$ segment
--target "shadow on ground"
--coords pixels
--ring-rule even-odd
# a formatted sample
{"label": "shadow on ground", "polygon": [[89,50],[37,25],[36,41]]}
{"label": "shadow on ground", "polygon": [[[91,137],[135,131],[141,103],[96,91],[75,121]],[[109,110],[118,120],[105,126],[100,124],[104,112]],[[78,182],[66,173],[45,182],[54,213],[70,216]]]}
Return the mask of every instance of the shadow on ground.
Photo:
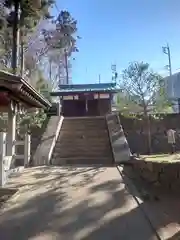
{"label": "shadow on ground", "polygon": [[[40,185],[48,184],[49,185],[53,184],[56,180],[61,182],[59,183],[63,183],[75,176],[80,175],[83,180],[83,181],[78,182],[76,183],[80,185],[83,184],[88,184],[88,183],[93,181],[95,176],[100,173],[104,171],[104,168],[93,166],[87,168],[83,166],[77,166],[79,167],[71,166],[61,167],[59,172],[59,167],[50,167],[45,166],[41,167],[32,168],[31,167],[32,171],[26,170],[28,171],[23,172],[23,181],[20,177],[22,174],[18,173],[12,174],[8,184],[11,187],[22,188],[20,187],[26,186],[30,187],[31,186],[36,188],[37,187],[39,188]],[[31,179],[31,181],[28,180]]]}
{"label": "shadow on ground", "polygon": [[[141,179],[135,173],[129,172],[128,166],[124,167],[122,173],[123,179],[129,187],[131,192],[139,199],[141,203],[140,205],[141,209],[145,212],[146,215],[153,225],[153,227],[159,234],[163,240],[167,239],[168,240],[180,240],[180,235],[178,231],[180,232],[180,209],[179,207],[180,195],[171,195],[166,192],[161,191],[157,188],[152,188],[151,186]],[[129,181],[131,183],[128,185]]]}
{"label": "shadow on ground", "polygon": [[[35,239],[51,239],[78,240],[115,239],[132,240],[136,239],[141,240],[157,239],[149,224],[139,208],[134,204],[134,200],[125,188],[121,178],[108,177],[109,173],[106,168],[98,168],[97,166],[89,168],[62,167],[60,171],[57,167],[47,168],[48,167],[38,168],[33,168],[32,171],[26,171],[20,179],[17,175],[12,178],[9,184],[12,187],[16,185],[20,187],[20,191],[5,207],[0,216],[0,239],[12,240]],[[107,181],[101,179],[106,176]]]}

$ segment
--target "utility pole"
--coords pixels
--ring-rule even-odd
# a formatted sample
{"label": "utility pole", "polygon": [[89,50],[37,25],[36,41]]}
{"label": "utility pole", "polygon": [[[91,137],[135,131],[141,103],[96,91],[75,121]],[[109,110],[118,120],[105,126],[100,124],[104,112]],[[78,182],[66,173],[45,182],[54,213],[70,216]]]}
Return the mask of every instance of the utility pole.
{"label": "utility pole", "polygon": [[112,81],[116,83],[117,82],[118,74],[116,68],[116,64],[112,65],[111,64],[112,76]]}
{"label": "utility pole", "polygon": [[171,78],[172,74],[172,70],[171,59],[171,54],[169,45],[167,42],[167,45],[162,47],[163,53],[167,55],[168,57],[168,65],[167,66],[169,71],[169,75],[170,77],[171,83],[172,97],[174,97],[174,90],[173,79]]}
{"label": "utility pole", "polygon": [[99,83],[101,83],[101,75],[99,73]]}
{"label": "utility pole", "polygon": [[172,76],[172,70],[171,59],[171,55],[170,48],[167,42],[167,45],[162,47],[163,53],[167,55],[168,55],[168,66],[167,64],[169,71],[169,75]]}

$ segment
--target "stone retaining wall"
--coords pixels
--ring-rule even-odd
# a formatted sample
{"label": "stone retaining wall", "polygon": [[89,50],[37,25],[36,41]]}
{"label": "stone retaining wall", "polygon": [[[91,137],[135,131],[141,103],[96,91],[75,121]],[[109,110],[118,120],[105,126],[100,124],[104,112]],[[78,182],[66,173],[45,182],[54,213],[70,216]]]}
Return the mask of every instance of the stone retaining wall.
{"label": "stone retaining wall", "polygon": [[131,172],[136,174],[147,183],[151,185],[152,186],[160,188],[161,190],[176,193],[180,193],[180,162],[170,162],[172,163],[164,162],[158,162],[139,160],[132,160],[128,162],[128,166],[130,167],[132,171]]}
{"label": "stone retaining wall", "polygon": [[123,129],[120,123],[120,120],[118,114],[114,113],[110,114],[109,113],[106,117],[107,124],[109,135],[111,145],[114,159],[115,163],[123,162],[126,161],[130,160],[131,156],[131,154],[129,146],[123,131]]}
{"label": "stone retaining wall", "polygon": [[[177,134],[176,139],[177,144],[176,145],[176,150],[180,152],[180,114],[162,114],[155,117],[150,116],[149,120],[150,120],[151,141],[152,149],[152,153],[168,153],[169,151],[168,143],[167,139],[166,132],[168,128],[172,128],[176,130]],[[148,143],[148,135],[147,128],[145,122],[141,116],[133,117],[135,118],[125,117],[120,115],[121,122],[126,137],[132,153],[146,154],[149,152]]]}
{"label": "stone retaining wall", "polygon": [[64,117],[62,116],[51,116],[49,120],[48,124],[40,141],[40,143],[37,148],[34,154],[32,164],[34,165],[32,166],[48,165],[50,162],[54,147],[55,147],[56,142],[59,135],[62,124]]}

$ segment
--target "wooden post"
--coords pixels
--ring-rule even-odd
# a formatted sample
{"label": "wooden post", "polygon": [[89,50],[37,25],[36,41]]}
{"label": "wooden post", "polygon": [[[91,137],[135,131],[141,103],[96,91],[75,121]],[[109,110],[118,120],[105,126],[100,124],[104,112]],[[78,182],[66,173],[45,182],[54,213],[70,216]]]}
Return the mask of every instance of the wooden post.
{"label": "wooden post", "polygon": [[6,153],[6,133],[4,132],[0,132],[0,185],[1,187],[5,185],[6,181],[6,176],[5,167],[4,160]]}
{"label": "wooden post", "polygon": [[30,149],[31,145],[31,136],[28,134],[25,135],[24,151],[24,167],[28,167],[30,159],[30,154],[31,150],[30,152],[31,148]]}
{"label": "wooden post", "polygon": [[16,104],[12,101],[9,107],[8,114],[8,122],[7,139],[7,155],[10,156],[14,157],[15,153],[15,145],[16,129]]}

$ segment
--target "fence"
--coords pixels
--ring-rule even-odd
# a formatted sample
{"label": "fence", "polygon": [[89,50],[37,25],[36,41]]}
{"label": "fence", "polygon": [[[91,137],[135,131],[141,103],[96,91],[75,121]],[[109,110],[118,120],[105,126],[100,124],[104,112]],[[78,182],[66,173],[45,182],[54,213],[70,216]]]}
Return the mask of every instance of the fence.
{"label": "fence", "polygon": [[6,154],[6,147],[7,143],[6,138],[6,133],[4,132],[0,132],[0,186],[4,186],[6,184],[7,180],[8,177],[11,172],[13,172],[14,169],[12,167],[13,164],[16,159],[24,159],[24,167],[27,167],[29,164],[30,158],[30,154],[31,138],[29,134],[27,134],[25,135],[25,139],[22,141],[15,141],[14,146],[24,145],[24,154],[20,155],[8,156]]}

